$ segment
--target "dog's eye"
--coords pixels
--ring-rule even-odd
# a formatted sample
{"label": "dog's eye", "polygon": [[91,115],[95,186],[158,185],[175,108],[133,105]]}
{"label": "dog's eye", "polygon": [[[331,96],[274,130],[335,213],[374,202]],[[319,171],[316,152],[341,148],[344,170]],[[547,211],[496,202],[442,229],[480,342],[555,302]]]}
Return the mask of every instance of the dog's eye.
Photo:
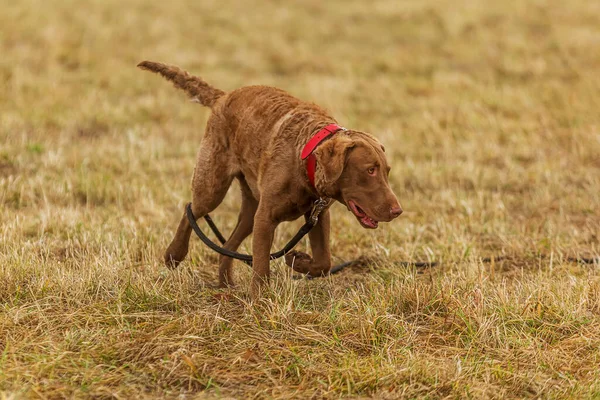
{"label": "dog's eye", "polygon": [[376,169],[375,167],[372,167],[368,169],[369,176],[370,175],[375,175]]}

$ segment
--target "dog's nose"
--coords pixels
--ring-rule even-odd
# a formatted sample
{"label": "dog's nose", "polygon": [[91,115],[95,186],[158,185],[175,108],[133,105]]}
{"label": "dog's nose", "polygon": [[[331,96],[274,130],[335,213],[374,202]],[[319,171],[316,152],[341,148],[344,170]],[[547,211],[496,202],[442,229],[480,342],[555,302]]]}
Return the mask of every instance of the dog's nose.
{"label": "dog's nose", "polygon": [[399,206],[395,207],[393,207],[390,209],[390,213],[393,219],[399,216],[403,213],[403,209]]}

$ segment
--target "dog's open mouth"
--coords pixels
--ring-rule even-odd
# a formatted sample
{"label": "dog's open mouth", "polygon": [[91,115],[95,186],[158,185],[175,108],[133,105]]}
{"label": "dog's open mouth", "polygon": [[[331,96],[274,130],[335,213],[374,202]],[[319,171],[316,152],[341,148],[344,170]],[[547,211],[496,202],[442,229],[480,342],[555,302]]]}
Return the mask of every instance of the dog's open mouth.
{"label": "dog's open mouth", "polygon": [[364,210],[353,201],[349,199],[348,204],[350,209],[354,214],[362,225],[366,228],[372,229],[376,229],[378,226],[378,221],[368,216]]}

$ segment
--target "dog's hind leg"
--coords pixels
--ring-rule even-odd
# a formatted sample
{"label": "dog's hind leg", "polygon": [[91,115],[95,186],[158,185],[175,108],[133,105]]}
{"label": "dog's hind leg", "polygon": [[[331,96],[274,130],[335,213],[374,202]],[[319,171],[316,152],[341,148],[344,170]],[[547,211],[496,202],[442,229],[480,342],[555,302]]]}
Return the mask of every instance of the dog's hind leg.
{"label": "dog's hind leg", "polygon": [[[247,238],[253,231],[254,218],[258,205],[258,203],[254,197],[244,178],[239,179],[242,195],[242,203],[240,212],[236,226],[231,235],[224,245],[226,250],[236,251],[246,237]],[[233,259],[229,257],[221,255],[220,259],[219,276],[219,286],[222,287],[233,285],[232,269]]]}
{"label": "dog's hind leg", "polygon": [[[228,152],[220,146],[215,146],[210,139],[207,132],[199,152],[192,182],[192,210],[196,219],[201,218],[212,211],[222,202],[233,179],[233,175],[228,172]],[[192,229],[184,209],[184,212],[174,237],[166,251],[164,259],[168,268],[175,268],[185,258],[188,252],[190,236]]]}

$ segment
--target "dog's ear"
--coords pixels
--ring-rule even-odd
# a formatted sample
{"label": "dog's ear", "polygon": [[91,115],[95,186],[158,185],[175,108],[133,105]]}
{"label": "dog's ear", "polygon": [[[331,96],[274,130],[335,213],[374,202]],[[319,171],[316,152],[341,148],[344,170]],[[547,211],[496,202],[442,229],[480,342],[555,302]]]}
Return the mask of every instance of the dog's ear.
{"label": "dog's ear", "polygon": [[328,186],[336,182],[340,177],[344,168],[349,150],[355,146],[354,141],[348,137],[339,135],[341,136],[335,136],[319,146],[315,150],[315,156],[317,160],[317,170],[321,173],[317,173],[323,178],[323,184]]}

